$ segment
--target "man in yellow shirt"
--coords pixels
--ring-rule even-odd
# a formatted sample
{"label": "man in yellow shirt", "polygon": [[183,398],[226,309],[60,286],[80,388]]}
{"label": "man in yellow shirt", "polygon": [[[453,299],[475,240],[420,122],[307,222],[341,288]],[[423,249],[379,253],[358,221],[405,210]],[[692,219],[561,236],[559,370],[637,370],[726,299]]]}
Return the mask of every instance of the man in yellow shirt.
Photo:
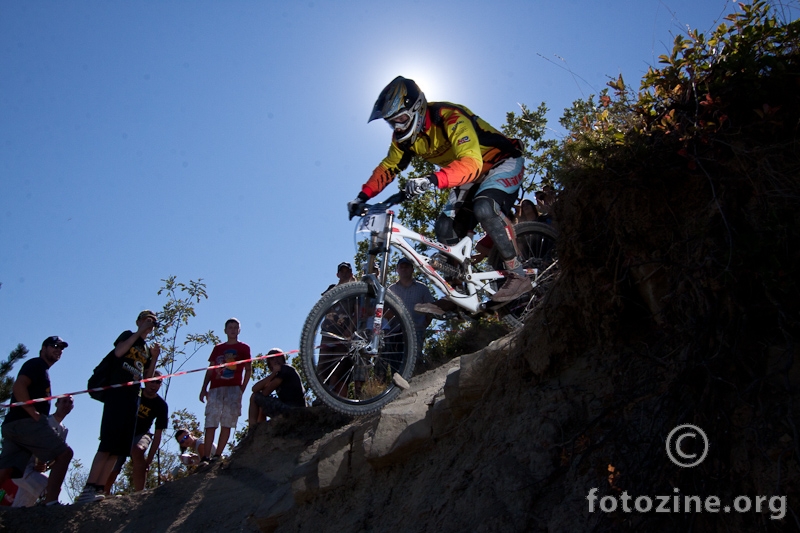
{"label": "man in yellow shirt", "polygon": [[506,281],[492,299],[498,302],[512,301],[532,288],[517,257],[513,241],[513,228],[507,217],[516,200],[523,179],[524,161],[519,140],[508,138],[463,106],[446,102],[427,102],[424,95],[414,81],[399,76],[382,90],[368,120],[384,118],[394,132],[388,154],[375,169],[355,199],[347,204],[350,218],[361,212],[364,202],[380,193],[401,171],[406,170],[414,154],[440,167],[434,174],[408,180],[405,191],[409,197],[418,196],[430,188],[451,189],[448,204],[435,223],[436,239],[445,244],[455,244],[479,223],[494,241],[508,271]]}

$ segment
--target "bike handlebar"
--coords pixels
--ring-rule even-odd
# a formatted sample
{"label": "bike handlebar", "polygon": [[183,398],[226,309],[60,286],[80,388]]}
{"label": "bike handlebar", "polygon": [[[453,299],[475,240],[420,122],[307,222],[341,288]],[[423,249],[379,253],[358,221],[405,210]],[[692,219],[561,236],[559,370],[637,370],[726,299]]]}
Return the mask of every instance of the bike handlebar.
{"label": "bike handlebar", "polygon": [[359,216],[363,217],[371,211],[378,209],[382,209],[385,210],[393,206],[401,203],[409,199],[405,191],[401,190],[387,198],[385,201],[374,204],[364,204],[363,208]]}

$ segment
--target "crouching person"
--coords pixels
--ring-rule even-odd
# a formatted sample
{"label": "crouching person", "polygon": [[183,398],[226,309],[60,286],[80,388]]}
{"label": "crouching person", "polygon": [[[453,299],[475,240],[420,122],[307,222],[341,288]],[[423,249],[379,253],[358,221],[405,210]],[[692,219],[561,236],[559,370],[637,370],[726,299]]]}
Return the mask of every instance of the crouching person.
{"label": "crouching person", "polygon": [[[73,452],[48,421],[51,404],[49,400],[10,408],[2,424],[2,451],[0,455],[0,486],[10,477],[21,477],[33,455],[43,462],[53,461],[46,488],[45,505],[57,504],[60,492]],[[51,396],[51,387],[48,369],[61,359],[63,349],[69,345],[59,337],[53,336],[44,340],[38,358],[30,359],[23,364],[13,385],[11,403],[28,401]]]}
{"label": "crouching person", "polygon": [[[294,367],[287,364],[284,352],[276,347],[269,351],[267,355],[278,354],[267,358],[267,364],[270,371],[270,375],[254,384],[252,388],[248,416],[248,421],[250,428],[263,421],[268,417],[274,417],[292,410],[305,407],[305,391],[299,375]],[[277,397],[271,395],[275,392]]]}

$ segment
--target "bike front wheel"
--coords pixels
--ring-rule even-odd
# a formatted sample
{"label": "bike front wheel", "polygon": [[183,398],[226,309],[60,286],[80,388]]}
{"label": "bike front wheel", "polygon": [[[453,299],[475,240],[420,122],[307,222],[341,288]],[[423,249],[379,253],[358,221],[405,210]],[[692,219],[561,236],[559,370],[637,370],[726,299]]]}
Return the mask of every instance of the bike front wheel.
{"label": "bike front wheel", "polygon": [[395,373],[405,380],[410,379],[416,361],[417,349],[416,334],[410,314],[395,295],[387,291],[385,299],[377,353],[368,353],[374,334],[373,326],[376,304],[374,290],[366,282],[353,282],[338,286],[326,292],[310,313],[303,327],[300,344],[300,355],[309,385],[320,400],[337,411],[350,415],[364,415],[378,410],[398,396],[402,390],[395,384]]}

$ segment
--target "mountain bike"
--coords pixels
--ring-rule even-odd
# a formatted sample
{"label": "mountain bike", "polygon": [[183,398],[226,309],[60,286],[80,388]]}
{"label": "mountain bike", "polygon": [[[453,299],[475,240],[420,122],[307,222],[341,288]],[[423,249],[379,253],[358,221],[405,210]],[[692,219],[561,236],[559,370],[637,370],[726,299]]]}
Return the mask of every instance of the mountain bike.
{"label": "mountain bike", "polygon": [[[519,327],[535,309],[537,303],[557,274],[557,262],[555,254],[556,231],[549,225],[536,222],[524,222],[514,225],[516,250],[531,283],[531,291],[514,301],[498,304],[491,301],[491,296],[499,290],[507,274],[496,252],[489,255],[489,266],[484,272],[473,264],[473,241],[469,235],[453,246],[439,243],[402,225],[390,208],[408,199],[402,191],[377,204],[366,205],[355,231],[368,236],[368,261],[362,281],[339,285],[326,292],[310,312],[302,330],[299,350],[307,379],[316,396],[333,409],[349,415],[364,415],[378,410],[396,397],[411,377],[416,360],[417,339],[410,311],[387,287],[390,253],[393,248],[407,258],[455,305],[456,311],[447,313],[444,318],[476,319],[488,315],[498,316],[513,328]],[[417,251],[413,243],[423,244],[431,256]]]}

